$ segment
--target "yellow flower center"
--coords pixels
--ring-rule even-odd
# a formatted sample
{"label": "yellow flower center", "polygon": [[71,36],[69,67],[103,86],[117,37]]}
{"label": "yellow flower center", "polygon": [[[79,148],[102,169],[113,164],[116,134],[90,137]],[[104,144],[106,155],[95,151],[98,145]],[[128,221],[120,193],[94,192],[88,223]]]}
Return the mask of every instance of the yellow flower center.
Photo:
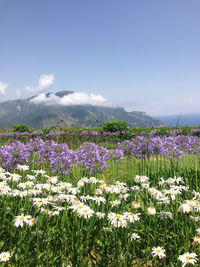
{"label": "yellow flower center", "polygon": [[157,253],[160,253],[162,251],[159,249],[158,248]]}
{"label": "yellow flower center", "polygon": [[22,217],[18,220],[24,220],[24,217]]}
{"label": "yellow flower center", "polygon": [[84,213],[87,213],[88,211],[89,210],[84,210]]}
{"label": "yellow flower center", "polygon": [[76,208],[81,209],[83,208],[83,206],[79,206]]}
{"label": "yellow flower center", "polygon": [[1,189],[5,189],[4,185],[3,187],[2,185]]}
{"label": "yellow flower center", "polygon": [[115,218],[120,219],[122,217],[119,215],[115,215]]}
{"label": "yellow flower center", "polygon": [[4,255],[3,254],[3,258],[6,258],[8,256]]}
{"label": "yellow flower center", "polygon": [[129,213],[130,216],[134,215],[134,213]]}
{"label": "yellow flower center", "polygon": [[186,259],[189,260],[190,258],[190,256],[186,256]]}

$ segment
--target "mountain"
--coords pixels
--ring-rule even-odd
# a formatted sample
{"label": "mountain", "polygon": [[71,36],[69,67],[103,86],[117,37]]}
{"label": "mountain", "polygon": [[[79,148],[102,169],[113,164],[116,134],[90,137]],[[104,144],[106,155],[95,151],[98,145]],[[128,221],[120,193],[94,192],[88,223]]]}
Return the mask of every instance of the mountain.
{"label": "mountain", "polygon": [[[128,123],[130,127],[136,127],[140,126],[142,127],[161,126],[164,124],[159,120],[151,117],[142,112],[137,111],[127,112],[121,107],[111,107],[88,105],[72,105],[64,106],[56,104],[47,105],[43,104],[36,104],[32,102],[36,96],[26,99],[21,99],[5,101],[0,103],[0,128],[7,128],[17,124],[25,124],[31,128],[47,128],[57,124],[57,122],[62,120],[62,127],[69,127],[73,125],[77,127],[91,127],[100,126],[103,122],[111,120],[122,120]],[[58,98],[59,97],[61,98],[67,95],[75,93],[72,91],[60,91],[53,95]],[[48,93],[44,96],[48,98],[53,93]]]}
{"label": "mountain", "polygon": [[160,116],[156,116],[154,117],[160,120],[163,121],[166,126],[200,126],[200,114],[188,114],[178,115],[179,114],[175,115]]}

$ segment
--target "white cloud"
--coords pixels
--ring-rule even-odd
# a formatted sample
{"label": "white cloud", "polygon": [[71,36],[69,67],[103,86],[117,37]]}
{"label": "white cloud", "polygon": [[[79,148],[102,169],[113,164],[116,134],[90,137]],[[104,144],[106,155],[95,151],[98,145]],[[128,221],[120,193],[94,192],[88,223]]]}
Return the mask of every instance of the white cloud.
{"label": "white cloud", "polygon": [[16,92],[16,97],[21,97],[22,93],[21,90],[18,89]]}
{"label": "white cloud", "polygon": [[27,86],[26,87],[26,91],[32,92],[36,92],[35,93],[44,91],[51,86],[54,82],[55,78],[54,79],[54,74],[44,74],[39,78],[37,87]]}
{"label": "white cloud", "polygon": [[47,97],[45,93],[41,93],[41,94],[29,100],[31,102],[35,104],[40,104],[53,105],[60,104],[60,97],[57,96],[53,94],[51,94]]}
{"label": "white cloud", "polygon": [[6,90],[8,86],[6,83],[0,81],[0,94],[6,95],[4,94],[6,94]]}
{"label": "white cloud", "polygon": [[59,97],[54,94],[50,94],[47,98],[46,94],[42,93],[39,95],[31,99],[30,101],[35,104],[40,104],[42,103],[48,105],[60,105],[64,106],[75,105],[88,105],[86,104],[92,105],[105,106],[109,106],[112,104],[111,103],[107,101],[104,97],[100,95],[96,95],[92,93],[90,94],[83,93],[81,92],[76,92],[78,93],[73,93],[68,95],[62,96],[64,97]]}
{"label": "white cloud", "polygon": [[89,94],[78,92],[77,93],[71,94],[65,96],[60,99],[60,104],[63,105],[82,105],[86,104],[95,105],[108,105],[108,101],[103,97],[101,95],[97,95],[93,94],[94,93]]}

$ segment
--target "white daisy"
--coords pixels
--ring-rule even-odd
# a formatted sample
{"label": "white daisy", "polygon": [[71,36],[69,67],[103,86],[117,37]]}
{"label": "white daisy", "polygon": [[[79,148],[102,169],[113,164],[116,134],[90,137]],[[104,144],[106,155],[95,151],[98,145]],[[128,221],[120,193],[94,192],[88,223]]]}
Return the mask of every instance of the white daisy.
{"label": "white daisy", "polygon": [[118,205],[122,202],[118,200],[113,200],[115,201],[110,201],[110,205],[113,207]]}
{"label": "white daisy", "polygon": [[93,211],[90,207],[84,206],[84,208],[80,209],[77,210],[77,213],[79,217],[84,217],[86,219],[92,217],[94,213],[94,209]]}
{"label": "white daisy", "polygon": [[25,171],[29,170],[29,166],[25,165],[19,165],[18,163],[17,168],[19,170]]}
{"label": "white daisy", "polygon": [[120,215],[122,214],[118,214],[111,212],[110,213],[109,212],[107,216],[108,218],[108,219],[113,226],[118,227],[125,227],[127,226],[127,222],[126,217],[124,214]]}
{"label": "white daisy", "polygon": [[140,236],[135,233],[134,233],[132,234],[131,235],[131,240],[135,240],[140,238]]}
{"label": "white daisy", "polygon": [[37,177],[39,174],[44,175],[46,172],[42,170],[33,170],[33,171],[36,175]]}
{"label": "white daisy", "polygon": [[159,258],[160,259],[166,257],[165,251],[166,250],[159,246],[157,247],[153,247],[152,249],[152,253],[153,257],[158,256]]}
{"label": "white daisy", "polygon": [[48,211],[48,215],[51,216],[59,215],[59,211],[55,211],[57,210],[53,211]]}
{"label": "white daisy", "polygon": [[11,188],[9,186],[2,184],[0,186],[0,194],[3,195],[7,195],[11,190]]}
{"label": "white daisy", "polygon": [[124,212],[123,214],[127,220],[131,223],[136,222],[134,221],[139,221],[140,217],[139,219],[139,215],[141,215],[141,213],[136,213],[128,212]]}
{"label": "white daisy", "polygon": [[100,219],[104,218],[106,214],[105,213],[97,212],[96,211],[96,216]]}
{"label": "white daisy", "polygon": [[106,199],[104,197],[98,196],[100,197],[94,197],[94,200],[97,205],[101,205],[99,204],[103,203],[105,204],[106,203]]}
{"label": "white daisy", "polygon": [[185,254],[179,256],[178,258],[182,263],[182,267],[183,267],[187,264],[189,263],[194,265],[198,260],[197,258],[197,254],[195,253],[191,253],[188,252],[184,253]]}
{"label": "white daisy", "polygon": [[27,223],[30,227],[31,226],[35,225],[38,220],[38,218],[30,218]]}
{"label": "white daisy", "polygon": [[56,176],[51,176],[48,178],[48,182],[53,183],[51,184],[56,184],[58,180],[58,177]]}
{"label": "white daisy", "polygon": [[5,262],[9,260],[10,256],[10,253],[8,252],[2,252],[0,255],[0,260],[1,262]]}
{"label": "white daisy", "polygon": [[24,226],[24,222],[27,223],[28,223],[29,219],[31,219],[31,216],[30,215],[26,215],[26,217],[22,212],[22,214],[15,217],[14,222],[14,226],[19,227],[19,226],[22,227]]}
{"label": "white daisy", "polygon": [[191,212],[192,210],[192,209],[191,205],[185,203],[185,205],[183,202],[183,205],[182,203],[178,209],[178,212],[187,213]]}

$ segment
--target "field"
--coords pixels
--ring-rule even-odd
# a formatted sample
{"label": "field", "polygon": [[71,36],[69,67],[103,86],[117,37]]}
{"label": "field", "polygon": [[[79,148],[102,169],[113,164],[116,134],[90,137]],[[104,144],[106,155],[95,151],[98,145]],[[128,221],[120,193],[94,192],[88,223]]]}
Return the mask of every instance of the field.
{"label": "field", "polygon": [[107,133],[96,130],[72,130],[37,131],[29,133],[16,133],[5,131],[0,132],[0,199],[1,203],[0,252],[1,266],[90,266],[179,266],[192,265],[199,266],[200,243],[200,146],[199,129],[168,129],[161,130],[143,129],[122,133]]}

